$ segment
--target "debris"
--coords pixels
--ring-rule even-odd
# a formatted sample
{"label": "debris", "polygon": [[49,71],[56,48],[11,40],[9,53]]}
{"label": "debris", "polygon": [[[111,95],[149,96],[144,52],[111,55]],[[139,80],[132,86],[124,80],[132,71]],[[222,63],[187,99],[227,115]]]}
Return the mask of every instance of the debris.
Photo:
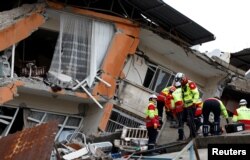
{"label": "debris", "polygon": [[53,144],[58,128],[58,122],[54,121],[53,121],[37,126],[38,127],[29,128],[19,132],[17,132],[14,134],[9,135],[0,139],[0,151],[1,159],[8,160],[22,159],[29,160],[33,160],[38,158],[39,156],[39,160],[46,160],[50,158],[51,152],[53,148]]}
{"label": "debris", "polygon": [[147,150],[148,136],[146,128],[134,128],[124,127],[122,131],[121,138],[122,139],[118,140],[116,139],[113,144],[121,150],[128,152],[133,152],[139,150]]}

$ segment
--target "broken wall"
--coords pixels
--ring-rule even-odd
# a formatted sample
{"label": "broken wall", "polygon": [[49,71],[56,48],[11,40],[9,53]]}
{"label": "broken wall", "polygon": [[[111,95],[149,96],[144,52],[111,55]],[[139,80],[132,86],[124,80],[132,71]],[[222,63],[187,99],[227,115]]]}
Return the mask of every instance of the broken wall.
{"label": "broken wall", "polygon": [[44,4],[36,4],[32,5],[23,5],[23,6],[9,11],[1,12],[0,17],[1,15],[0,28],[0,51],[1,51],[22,40],[27,37],[35,30],[41,25],[45,22],[45,17],[41,14],[44,12],[45,6]]}
{"label": "broken wall", "polygon": [[105,112],[104,113],[105,109],[99,109],[97,105],[96,107],[96,104],[87,104],[87,106],[82,106],[80,110],[84,111],[83,112],[83,118],[84,116],[83,124],[80,130],[84,132],[83,133],[87,135],[96,134],[98,131],[99,124],[101,123],[101,120],[103,116],[105,116],[106,113]]}

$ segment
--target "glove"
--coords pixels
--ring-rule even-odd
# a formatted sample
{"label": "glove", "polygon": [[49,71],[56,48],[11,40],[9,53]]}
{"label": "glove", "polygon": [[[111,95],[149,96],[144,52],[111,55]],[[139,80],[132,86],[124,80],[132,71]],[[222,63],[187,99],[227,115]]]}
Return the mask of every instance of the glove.
{"label": "glove", "polygon": [[229,124],[229,119],[227,117],[226,120],[227,124]]}
{"label": "glove", "polygon": [[154,123],[154,129],[157,129],[158,127],[157,123]]}
{"label": "glove", "polygon": [[197,117],[199,117],[202,113],[202,109],[203,108],[200,107],[196,108],[195,115]]}

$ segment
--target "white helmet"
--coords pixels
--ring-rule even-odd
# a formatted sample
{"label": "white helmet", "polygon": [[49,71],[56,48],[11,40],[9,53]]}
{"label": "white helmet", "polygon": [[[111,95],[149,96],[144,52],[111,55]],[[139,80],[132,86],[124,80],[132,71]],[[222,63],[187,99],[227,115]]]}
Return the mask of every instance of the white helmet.
{"label": "white helmet", "polygon": [[149,99],[157,99],[157,96],[154,94],[153,94],[149,96]]}
{"label": "white helmet", "polygon": [[239,103],[240,106],[245,105],[247,105],[247,101],[245,99],[241,99]]}
{"label": "white helmet", "polygon": [[179,72],[175,75],[175,81],[177,82],[181,82],[182,80],[185,76],[183,73]]}

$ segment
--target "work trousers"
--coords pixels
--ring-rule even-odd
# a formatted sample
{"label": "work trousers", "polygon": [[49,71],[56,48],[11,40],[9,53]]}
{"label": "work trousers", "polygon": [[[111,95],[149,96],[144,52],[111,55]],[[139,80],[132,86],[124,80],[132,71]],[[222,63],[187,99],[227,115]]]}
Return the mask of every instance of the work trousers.
{"label": "work trousers", "polygon": [[179,136],[178,140],[183,140],[184,138],[184,122],[187,122],[188,128],[189,126],[190,133],[190,137],[192,138],[196,137],[196,131],[197,131],[195,122],[194,118],[195,119],[194,115],[195,109],[193,106],[189,106],[191,107],[184,108],[183,112],[181,112],[177,113],[178,123],[178,132]]}
{"label": "work trousers", "polygon": [[183,112],[179,112],[175,115],[177,116],[178,124],[178,140],[184,140],[184,125],[183,116]]}
{"label": "work trousers", "polygon": [[197,129],[196,131],[195,117],[194,115],[195,111],[195,107],[191,106],[186,108],[185,107],[184,112],[186,111],[186,113],[185,113],[187,117],[187,124],[190,130],[190,137],[194,138],[195,136],[196,138],[196,133]]}
{"label": "work trousers", "polygon": [[166,112],[166,117],[168,121],[174,121],[174,117],[172,112],[170,111],[166,111],[165,114]]}
{"label": "work trousers", "polygon": [[157,129],[154,129],[154,127],[147,127],[148,135],[149,138],[148,143],[148,150],[153,149],[154,149],[156,141],[156,140],[158,133]]}
{"label": "work trousers", "polygon": [[164,125],[163,124],[162,120],[163,116],[163,112],[165,104],[163,101],[157,101],[157,105],[159,120],[160,126]]}
{"label": "work trousers", "polygon": [[210,122],[209,121],[209,116],[211,112],[214,114],[214,134],[217,135],[220,133],[220,111],[221,113],[220,107],[220,103],[216,100],[206,100],[203,105],[203,107],[202,111],[204,119],[203,126],[204,130],[203,128],[203,135],[206,136],[207,136],[208,132],[209,131],[205,129],[208,127],[208,125],[210,129],[211,128],[210,124],[212,123]]}

